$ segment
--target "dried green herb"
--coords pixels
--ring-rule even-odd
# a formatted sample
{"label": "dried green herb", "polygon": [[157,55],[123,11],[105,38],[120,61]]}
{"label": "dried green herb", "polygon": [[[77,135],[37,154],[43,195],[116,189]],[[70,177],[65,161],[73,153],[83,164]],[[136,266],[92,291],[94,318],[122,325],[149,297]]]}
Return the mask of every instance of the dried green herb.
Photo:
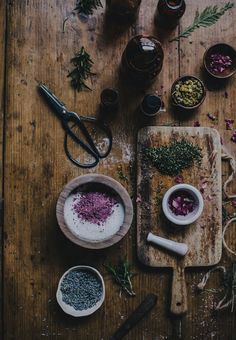
{"label": "dried green herb", "polygon": [[99,7],[103,7],[103,6],[100,0],[78,0],[75,7],[74,11],[78,11],[78,13],[82,13],[86,15],[92,15],[94,10],[98,9]]}
{"label": "dried green herb", "polygon": [[189,26],[178,36],[170,40],[170,42],[174,41],[178,41],[182,38],[186,38],[190,36],[195,29],[202,27],[208,27],[216,23],[220,18],[222,16],[226,13],[225,12],[234,7],[234,3],[228,1],[225,5],[220,8],[216,5],[212,6],[207,6],[200,14],[197,10],[195,16],[193,23]]}
{"label": "dried green herb", "polygon": [[119,179],[127,183],[128,183],[128,178],[126,174],[124,174],[124,173],[121,166],[119,165],[117,168],[117,172]]}
{"label": "dried green herb", "polygon": [[121,286],[121,287],[127,294],[131,296],[135,296],[136,295],[133,289],[131,280],[134,275],[135,275],[131,270],[131,266],[126,258],[124,258],[119,261],[116,265],[112,265],[110,264],[105,266],[107,270],[112,276],[114,280],[117,284]]}
{"label": "dried green herb", "polygon": [[149,161],[164,175],[175,176],[179,175],[183,170],[189,168],[194,165],[194,161],[200,164],[202,159],[202,155],[200,147],[184,139],[180,141],[175,141],[168,145],[164,145],[158,148],[147,148],[144,150],[144,154]]}
{"label": "dried green herb", "polygon": [[98,7],[103,7],[103,6],[100,0],[77,0],[76,5],[76,6],[72,12],[64,19],[63,24],[63,33],[65,32],[66,24],[66,23],[71,16],[76,14],[77,13],[83,14],[86,15],[92,15],[94,10],[98,9]]}
{"label": "dried green herb", "polygon": [[161,204],[163,199],[164,193],[164,189],[165,189],[163,184],[161,181],[160,184],[157,186],[156,191],[156,197],[155,202],[156,200],[156,205],[159,207]]}
{"label": "dried green herb", "polygon": [[93,62],[91,59],[89,54],[85,51],[85,50],[83,46],[80,51],[77,53],[75,55],[71,60],[71,63],[76,67],[69,73],[68,77],[71,77],[71,86],[79,91],[85,89],[92,90],[86,85],[85,81],[89,78],[88,77],[95,74],[91,72],[91,68],[93,64]]}

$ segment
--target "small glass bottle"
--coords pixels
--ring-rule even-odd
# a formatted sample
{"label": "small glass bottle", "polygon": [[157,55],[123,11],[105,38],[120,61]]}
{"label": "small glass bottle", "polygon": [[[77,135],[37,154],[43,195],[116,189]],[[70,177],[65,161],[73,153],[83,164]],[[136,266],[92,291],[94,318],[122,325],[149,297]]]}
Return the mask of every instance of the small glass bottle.
{"label": "small glass bottle", "polygon": [[101,93],[100,100],[101,98],[101,107],[102,111],[109,112],[115,112],[118,110],[119,106],[119,93],[116,89],[112,88],[105,88]]}
{"label": "small glass bottle", "polygon": [[121,21],[132,21],[136,19],[138,11],[140,6],[141,0],[106,0],[106,7],[108,15],[109,15]]}
{"label": "small glass bottle", "polygon": [[157,113],[161,111],[162,105],[162,101],[160,97],[154,94],[146,94],[140,106],[140,109],[143,115],[150,118],[155,116]]}
{"label": "small glass bottle", "polygon": [[127,45],[124,51],[122,57],[121,66],[121,70],[122,76],[128,81],[126,82],[132,83],[136,86],[142,88],[146,88],[153,83],[155,79],[160,72],[162,68],[164,53],[162,47],[160,43],[155,37],[151,36],[144,36],[140,35],[131,39]]}
{"label": "small glass bottle", "polygon": [[167,28],[172,29],[176,27],[180,18],[184,15],[186,7],[186,4],[184,0],[159,0],[157,7],[157,10],[155,20],[156,24],[165,28]]}

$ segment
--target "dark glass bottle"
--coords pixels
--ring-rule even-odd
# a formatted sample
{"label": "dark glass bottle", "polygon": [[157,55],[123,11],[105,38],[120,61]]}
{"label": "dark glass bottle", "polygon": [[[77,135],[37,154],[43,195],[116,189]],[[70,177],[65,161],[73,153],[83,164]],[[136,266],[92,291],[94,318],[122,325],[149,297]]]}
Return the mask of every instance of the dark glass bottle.
{"label": "dark glass bottle", "polygon": [[155,20],[156,24],[163,27],[173,29],[171,28],[175,28],[178,23],[179,19],[184,15],[186,7],[186,4],[184,0],[159,0],[157,7],[156,17]]}
{"label": "dark glass bottle", "polygon": [[141,112],[147,117],[154,117],[160,110],[162,106],[162,101],[160,97],[154,94],[147,94],[143,99],[143,100],[140,106]]}
{"label": "dark glass bottle", "polygon": [[162,47],[159,41],[155,37],[151,36],[144,36],[140,35],[131,39],[127,45],[124,51],[122,56],[121,67],[121,71],[122,75],[128,82],[133,84],[138,87],[145,88],[152,84],[155,79],[160,72],[162,68],[163,61],[164,55]]}
{"label": "dark glass bottle", "polygon": [[142,0],[106,0],[106,5],[107,13],[113,17],[118,19],[121,21],[132,21],[136,19],[139,8],[141,1]]}

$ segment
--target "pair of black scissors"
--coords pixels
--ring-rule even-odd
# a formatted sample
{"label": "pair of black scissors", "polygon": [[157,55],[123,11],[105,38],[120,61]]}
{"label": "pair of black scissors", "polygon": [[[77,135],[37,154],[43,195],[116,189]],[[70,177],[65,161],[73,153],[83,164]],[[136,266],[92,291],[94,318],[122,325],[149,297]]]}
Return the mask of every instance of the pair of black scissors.
{"label": "pair of black scissors", "polygon": [[[56,97],[49,89],[46,85],[40,83],[39,87],[40,91],[44,96],[48,102],[52,107],[61,121],[64,129],[66,133],[65,138],[64,146],[67,157],[75,164],[80,167],[85,168],[91,168],[97,165],[100,159],[107,157],[111,150],[112,146],[112,134],[110,128],[98,119],[91,117],[87,117],[81,116],[74,112],[67,110],[65,104]],[[86,126],[86,122],[93,124],[99,128],[105,135],[107,139],[107,145],[105,153],[100,152]],[[90,163],[82,163],[78,160],[73,157],[70,152],[68,148],[68,136],[77,144],[85,150],[94,160]],[[83,136],[83,140],[73,131],[75,126]],[[73,123],[73,129],[70,124]]]}

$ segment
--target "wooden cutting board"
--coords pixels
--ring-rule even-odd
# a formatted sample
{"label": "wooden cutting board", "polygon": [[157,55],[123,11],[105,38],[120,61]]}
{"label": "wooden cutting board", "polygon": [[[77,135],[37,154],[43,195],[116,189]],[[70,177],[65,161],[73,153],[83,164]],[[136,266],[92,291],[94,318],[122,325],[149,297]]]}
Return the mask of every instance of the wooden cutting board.
{"label": "wooden cutting board", "polygon": [[[215,129],[200,127],[145,127],[139,131],[138,135],[137,156],[137,244],[138,258],[143,264],[153,267],[171,267],[173,271],[171,309],[172,313],[180,315],[186,313],[187,309],[187,295],[184,271],[186,267],[205,266],[215,265],[220,261],[222,250],[222,191],[221,168],[221,148],[220,137],[218,133]],[[189,226],[177,228],[172,226],[163,215],[161,207],[161,199],[164,193],[172,186],[176,184],[175,177],[165,176],[159,173],[157,169],[150,164],[145,158],[143,154],[143,149],[147,147],[157,147],[168,144],[175,140],[180,140],[183,138],[199,145],[202,149],[203,158],[201,165],[195,165],[191,168],[183,171],[182,175],[185,183],[191,184],[199,189],[203,187],[203,182],[206,182],[203,194],[204,202],[204,208],[202,216],[196,222]],[[156,246],[146,242],[148,232],[151,232],[159,236],[186,243],[189,247],[189,251],[184,258],[178,258],[174,255]]]}

